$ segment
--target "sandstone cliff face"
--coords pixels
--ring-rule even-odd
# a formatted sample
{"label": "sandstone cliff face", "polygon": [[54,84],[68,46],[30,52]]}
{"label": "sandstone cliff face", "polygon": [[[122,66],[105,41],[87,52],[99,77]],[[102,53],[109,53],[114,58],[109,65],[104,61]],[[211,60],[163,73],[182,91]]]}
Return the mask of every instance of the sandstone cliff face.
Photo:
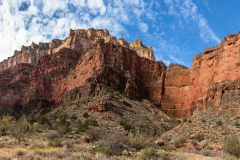
{"label": "sandstone cliff face", "polygon": [[238,106],[240,103],[240,69],[240,34],[228,36],[219,46],[208,49],[194,58],[192,68],[188,68],[178,65],[165,66],[162,62],[155,61],[151,48],[145,47],[139,39],[129,44],[123,39],[117,39],[111,36],[107,30],[93,30],[95,29],[81,30],[71,30],[69,36],[64,40],[54,40],[49,43],[41,43],[37,45],[33,43],[30,47],[22,47],[21,51],[17,51],[14,56],[0,63],[0,106],[11,109],[9,110],[30,107],[45,107],[56,106],[63,103],[68,103],[74,100],[90,96],[104,95],[109,88],[120,92],[126,96],[135,99],[141,99],[146,98],[152,101],[167,114],[178,117],[190,116],[196,107],[203,108],[209,106]]}
{"label": "sandstone cliff face", "polygon": [[[222,82],[227,81],[232,82],[240,78],[240,68],[239,64],[240,60],[240,34],[235,35],[231,35],[226,38],[219,46],[215,47],[205,50],[203,54],[195,57],[193,61],[193,66],[191,70],[191,86],[192,102],[194,106],[199,107],[206,107],[207,105],[208,94],[214,86]],[[220,106],[220,103],[216,103],[215,106]]]}
{"label": "sandstone cliff face", "polygon": [[118,40],[114,37],[112,37],[106,29],[101,29],[97,30],[91,29],[86,30],[82,29],[78,29],[80,30],[70,30],[69,36],[64,40],[61,40],[55,39],[48,43],[40,43],[38,44],[32,43],[32,45],[27,47],[26,46],[22,46],[21,51],[15,51],[14,56],[7,59],[0,63],[0,71],[2,71],[17,65],[18,64],[24,63],[33,64],[33,65],[37,64],[41,57],[58,52],[61,48],[67,48],[72,49],[79,52],[83,52],[90,48],[93,42],[99,40],[99,39],[103,39],[105,43],[111,43],[117,46],[123,46],[135,50],[138,55],[145,58],[152,60],[154,60],[154,55],[152,49],[149,47],[145,47],[139,39],[135,41],[129,45],[124,39],[120,39]]}
{"label": "sandstone cliff face", "polygon": [[192,110],[191,106],[190,87],[191,85],[190,80],[190,76],[191,70],[182,66],[178,65],[173,65],[171,64],[167,69],[166,71],[164,87],[163,99],[161,101],[162,108],[167,114],[172,115],[178,117],[187,116],[191,115]]}

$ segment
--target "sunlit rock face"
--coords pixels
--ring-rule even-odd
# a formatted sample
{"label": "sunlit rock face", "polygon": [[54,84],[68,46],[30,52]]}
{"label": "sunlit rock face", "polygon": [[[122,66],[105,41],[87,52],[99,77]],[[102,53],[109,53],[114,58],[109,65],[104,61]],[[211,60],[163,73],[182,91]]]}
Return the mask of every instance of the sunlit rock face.
{"label": "sunlit rock face", "polygon": [[[235,35],[229,35],[219,46],[207,49],[203,53],[199,55],[194,58],[193,63],[191,77],[191,84],[192,84],[191,88],[192,102],[194,106],[199,107],[205,107],[209,105],[219,106],[222,104],[221,99],[228,94],[229,90],[233,90],[233,92],[239,96],[239,90],[237,86],[227,89],[223,87],[220,95],[219,90],[220,88],[215,86],[220,86],[224,83],[228,84],[233,83],[235,84],[238,79],[240,79],[240,34]],[[215,103],[208,103],[212,101]],[[215,92],[213,96],[213,92]]]}
{"label": "sunlit rock face", "polygon": [[28,47],[22,47],[21,51],[16,51],[14,56],[0,63],[0,106],[4,107],[10,110],[23,109],[34,107],[50,107],[69,102],[89,96],[104,95],[107,87],[117,91],[131,98],[140,100],[145,98],[150,100],[154,103],[167,114],[176,117],[181,117],[190,116],[196,108],[227,106],[239,106],[240,92],[240,34],[232,35],[228,36],[219,46],[207,49],[201,54],[195,57],[193,61],[193,65],[190,69],[180,65],[172,65],[166,66],[161,62],[155,61],[154,55],[151,47],[145,47],[140,40],[129,43],[122,38],[118,39],[110,35],[106,29],[101,29],[97,30],[91,29],[86,30],[81,29],[77,30],[70,30],[69,36],[63,40],[59,40],[55,39],[48,43],[33,44]]}

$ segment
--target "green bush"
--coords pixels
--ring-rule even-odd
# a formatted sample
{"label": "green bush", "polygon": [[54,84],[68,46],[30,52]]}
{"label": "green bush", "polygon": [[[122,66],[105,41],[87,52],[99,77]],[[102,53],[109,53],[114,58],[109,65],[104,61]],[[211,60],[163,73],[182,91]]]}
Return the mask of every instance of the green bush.
{"label": "green bush", "polygon": [[48,119],[44,116],[40,116],[37,118],[37,122],[42,125],[47,124],[48,123]]}
{"label": "green bush", "polygon": [[85,123],[89,126],[99,126],[98,122],[94,119],[92,118],[88,119],[86,119],[84,123]]}
{"label": "green bush", "polygon": [[78,126],[77,130],[78,132],[82,132],[86,131],[89,127],[89,125],[87,123],[83,122],[80,120],[78,122]]}
{"label": "green bush", "polygon": [[159,154],[159,160],[169,160],[169,153],[168,153],[165,151],[161,151]]}
{"label": "green bush", "polygon": [[107,144],[103,143],[100,143],[95,149],[96,152],[102,153],[106,155],[111,155],[112,154],[110,150],[110,148]]}
{"label": "green bush", "polygon": [[125,130],[129,131],[133,129],[133,127],[126,121],[122,120],[121,122],[120,120],[120,124]]}
{"label": "green bush", "polygon": [[67,122],[67,119],[68,117],[66,113],[60,113],[58,116],[57,123],[58,121],[58,125],[63,126],[65,126]]}
{"label": "green bush", "polygon": [[17,138],[19,144],[23,138],[27,136],[26,135],[31,133],[32,132],[31,127],[31,125],[28,120],[26,116],[22,115],[24,116],[22,116],[17,120],[12,123],[11,134],[16,138]]}
{"label": "green bush", "polygon": [[79,118],[75,115],[73,115],[69,118],[72,120],[77,120]]}
{"label": "green bush", "polygon": [[91,116],[86,112],[84,112],[83,115],[84,118],[87,118]]}
{"label": "green bush", "polygon": [[63,142],[61,138],[55,138],[51,140],[50,140],[48,144],[50,147],[62,147],[63,146]]}
{"label": "green bush", "polygon": [[107,155],[117,155],[121,154],[124,149],[124,145],[126,141],[126,137],[122,134],[118,132],[112,132],[108,133],[104,136],[102,138],[100,142],[102,142],[97,146],[96,151]]}
{"label": "green bush", "polygon": [[149,140],[145,135],[138,132],[134,132],[136,133],[130,133],[128,136],[128,144],[129,146],[138,150],[142,149],[147,146],[149,146],[150,142],[149,144]]}
{"label": "green bush", "polygon": [[240,123],[237,121],[236,120],[234,124],[236,127],[240,127]]}
{"label": "green bush", "polygon": [[182,137],[179,138],[174,141],[174,143],[175,147],[179,148],[182,147],[183,144],[186,143],[186,139]]}
{"label": "green bush", "polygon": [[104,131],[103,133],[103,130],[93,127],[90,128],[85,131],[85,134],[89,137],[89,141],[91,141],[91,142],[99,140],[103,135]]}
{"label": "green bush", "polygon": [[217,120],[216,123],[217,126],[222,126],[223,124],[224,123],[220,120]]}
{"label": "green bush", "polygon": [[0,107],[0,117],[6,116],[9,112],[8,110],[3,107]]}
{"label": "green bush", "polygon": [[21,157],[25,155],[26,153],[23,151],[20,150],[16,152],[16,155],[19,157]]}
{"label": "green bush", "polygon": [[9,116],[2,116],[0,120],[0,134],[3,136],[10,134],[12,127],[12,126],[14,122],[14,121],[13,117]]}
{"label": "green bush", "polygon": [[237,157],[238,158],[240,158],[240,140],[234,137],[235,138],[231,138],[226,141],[224,145],[224,150],[225,152]]}
{"label": "green bush", "polygon": [[156,149],[155,149],[151,147],[149,148],[145,148],[147,149],[142,150],[139,156],[139,159],[142,160],[149,160],[158,159],[158,155]]}
{"label": "green bush", "polygon": [[98,122],[94,119],[92,118],[88,119],[87,119],[83,122],[80,120],[79,119],[78,126],[77,132],[78,130],[78,132],[82,132],[86,131],[89,127],[90,126],[99,126]]}
{"label": "green bush", "polygon": [[199,133],[192,138],[193,139],[197,141],[200,142],[205,139],[203,134]]}
{"label": "green bush", "polygon": [[31,124],[28,119],[25,115],[23,115],[17,119],[15,117],[9,116],[3,116],[0,120],[0,131],[1,135],[11,135],[17,139],[18,141],[18,143],[20,143],[24,137],[28,136],[33,133],[36,132],[40,124],[36,123]]}

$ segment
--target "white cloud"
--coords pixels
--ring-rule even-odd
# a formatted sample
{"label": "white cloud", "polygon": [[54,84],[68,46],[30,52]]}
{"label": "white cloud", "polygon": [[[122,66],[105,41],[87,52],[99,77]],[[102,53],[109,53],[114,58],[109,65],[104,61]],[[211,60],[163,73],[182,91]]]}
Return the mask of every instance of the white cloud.
{"label": "white cloud", "polygon": [[86,1],[84,0],[69,0],[69,3],[77,7],[84,7],[86,5]]}
{"label": "white cloud", "polygon": [[199,19],[199,23],[198,23],[200,31],[200,37],[206,42],[213,40],[217,42],[218,43],[222,42],[221,41],[220,38],[216,36],[216,35],[213,31],[208,25],[206,19],[204,19],[204,18],[200,16]]}
{"label": "white cloud", "polygon": [[[194,4],[192,0],[187,0],[183,1],[177,0],[164,0],[164,1],[168,8],[168,13],[169,15],[173,15],[179,18],[183,18],[185,21],[189,21],[190,23],[195,22],[199,28],[199,34],[203,42],[207,43],[210,41],[220,43],[220,39],[218,37],[214,32],[210,26],[208,25],[207,21],[204,17],[203,15],[198,12],[198,7]],[[179,19],[180,23],[182,23],[181,20],[182,19]]]}
{"label": "white cloud", "polygon": [[[137,23],[141,24],[140,28],[143,32],[147,32],[148,28],[147,24],[143,23],[141,20],[141,16],[144,11],[144,2],[140,0],[114,0],[107,3],[102,0],[20,0],[0,0],[0,51],[0,61],[8,57],[13,55],[15,49],[20,49],[22,45],[29,45],[34,41],[35,43],[48,41],[54,38],[64,38],[68,33],[70,28],[74,29],[81,28],[87,28],[91,27],[98,28],[107,28],[113,35],[117,36],[121,33],[126,33],[125,24],[130,24],[138,17]],[[28,6],[21,11],[18,9],[25,1]]]}
{"label": "white cloud", "polygon": [[169,42],[165,40],[160,37],[160,43],[158,45],[158,49],[155,48],[156,51],[161,53],[159,53],[159,58],[163,60],[163,62],[165,62],[168,66],[171,63],[176,63],[186,66],[186,63],[182,60],[181,60],[180,56],[183,52],[178,46],[173,43],[169,43]]}
{"label": "white cloud", "polygon": [[173,55],[169,54],[168,56],[171,61],[178,64],[185,65],[185,63],[181,60]]}
{"label": "white cloud", "polygon": [[145,23],[144,22],[140,22],[139,25],[141,32],[144,33],[148,32],[148,25]]}
{"label": "white cloud", "polygon": [[106,8],[104,3],[103,0],[96,0],[98,1],[94,0],[87,0],[88,7],[94,11],[96,11],[97,13],[98,9],[101,15],[102,15],[106,12]]}
{"label": "white cloud", "polygon": [[[45,42],[55,38],[64,38],[68,33],[70,28],[74,29],[81,28],[87,28],[91,27],[96,28],[107,28],[112,35],[128,37],[136,33],[140,35],[134,35],[135,37],[142,36],[146,36],[150,37],[149,44],[152,45],[152,39],[162,44],[156,47],[160,48],[158,54],[169,54],[178,59],[178,63],[183,61],[176,55],[183,53],[179,46],[168,41],[162,37],[160,38],[155,36],[161,34],[164,30],[161,29],[162,17],[163,13],[166,13],[171,16],[175,16],[180,24],[184,26],[187,22],[194,23],[199,29],[199,35],[204,42],[214,41],[215,42],[219,42],[220,40],[211,28],[205,18],[199,13],[196,5],[190,0],[164,0],[160,2],[152,0],[147,1],[139,0],[0,0],[0,61],[10,56],[12,56],[15,49],[20,49],[22,45],[30,45],[33,41],[37,43],[41,41]],[[177,60],[170,56],[158,56],[167,63],[172,62]],[[19,11],[19,7],[25,2],[30,6],[24,11]],[[167,12],[161,9],[163,4],[167,5]],[[130,26],[131,30],[126,29]],[[173,30],[170,25],[170,30]]]}

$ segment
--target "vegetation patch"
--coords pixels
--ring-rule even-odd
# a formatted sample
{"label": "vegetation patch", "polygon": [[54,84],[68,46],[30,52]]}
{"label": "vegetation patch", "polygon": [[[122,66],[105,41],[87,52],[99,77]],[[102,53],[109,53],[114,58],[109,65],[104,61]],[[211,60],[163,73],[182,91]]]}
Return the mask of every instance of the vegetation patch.
{"label": "vegetation patch", "polygon": [[129,131],[133,129],[133,128],[127,121],[123,120],[121,122],[120,120],[120,124],[125,130]]}
{"label": "vegetation patch", "polygon": [[157,160],[158,159],[158,155],[156,149],[151,147],[149,148],[144,149],[140,152],[139,157],[139,159],[142,160],[152,160],[150,159],[154,160]]}
{"label": "vegetation patch", "polygon": [[240,140],[236,138],[231,138],[227,140],[224,145],[224,150],[225,152],[237,157],[238,158],[240,158]]}
{"label": "vegetation patch", "polygon": [[205,138],[203,134],[199,133],[195,135],[192,139],[193,139],[199,142],[203,141]]}

